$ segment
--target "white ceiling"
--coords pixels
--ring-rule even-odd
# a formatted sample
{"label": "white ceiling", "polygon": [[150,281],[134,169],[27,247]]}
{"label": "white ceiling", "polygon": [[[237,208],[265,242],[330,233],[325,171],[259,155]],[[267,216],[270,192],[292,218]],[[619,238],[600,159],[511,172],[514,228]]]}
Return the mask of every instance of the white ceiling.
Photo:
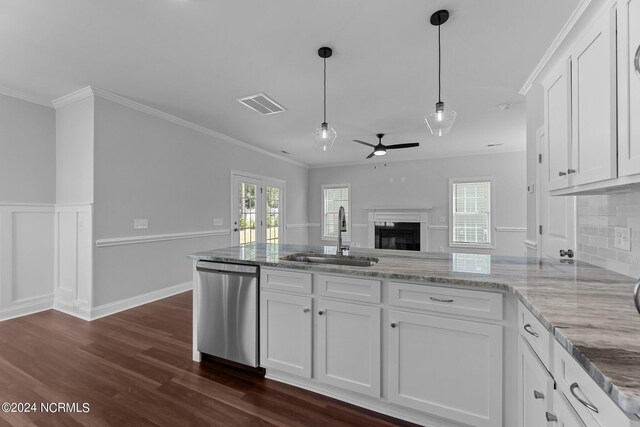
{"label": "white ceiling", "polygon": [[[290,151],[290,158],[313,166],[364,161],[368,148],[350,141],[355,138],[375,143],[377,132],[386,133],[385,144],[420,141],[421,147],[390,152],[385,161],[521,150],[525,148],[525,101],[517,92],[575,8],[579,0],[489,0],[483,1],[443,0],[332,0],[312,1],[290,0],[3,0],[0,4],[0,85],[52,100],[91,84],[276,153]],[[427,22],[431,13],[442,8],[450,9],[451,18],[442,28],[443,60],[443,101],[459,113],[450,135],[438,138],[430,134],[422,118],[433,109],[437,98],[437,30]],[[325,154],[313,148],[313,131],[322,121],[322,62],[316,50],[324,45],[334,48],[334,56],[327,60],[328,122],[339,134],[333,150]],[[263,117],[236,102],[236,98],[263,91],[288,109],[283,113]],[[514,103],[512,110],[500,111],[496,106],[505,102]],[[485,146],[498,143],[503,146],[491,148]]]}

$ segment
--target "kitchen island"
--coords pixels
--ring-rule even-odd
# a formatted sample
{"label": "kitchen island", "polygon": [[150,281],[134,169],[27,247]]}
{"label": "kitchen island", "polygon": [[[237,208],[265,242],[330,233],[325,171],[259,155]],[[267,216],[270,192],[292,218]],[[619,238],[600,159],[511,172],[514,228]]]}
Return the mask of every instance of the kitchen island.
{"label": "kitchen island", "polygon": [[[518,340],[509,338],[516,315],[510,319],[508,313],[517,309],[506,307],[518,300],[550,334],[553,342],[547,346],[566,350],[600,389],[632,420],[640,411],[640,314],[636,311],[632,296],[635,280],[580,261],[568,262],[542,259],[465,254],[456,254],[357,249],[351,250],[351,255],[379,258],[379,262],[369,267],[319,264],[282,260],[285,256],[300,252],[334,253],[335,247],[312,247],[296,245],[272,245],[257,244],[196,253],[189,256],[195,261],[202,260],[257,265],[263,270],[270,270],[313,273],[315,282],[324,277],[342,276],[379,281],[385,289],[381,303],[388,303],[395,282],[409,283],[411,287],[422,286],[468,290],[502,293],[505,297],[505,319],[503,323],[505,340],[505,367],[511,354],[507,349]],[[553,358],[547,353],[548,361],[541,357],[543,363],[553,365]],[[477,422],[462,418],[455,421],[471,424]],[[391,319],[383,306],[383,321]],[[495,416],[487,425],[497,425]],[[509,410],[505,407],[505,420],[509,418]],[[506,377],[516,372],[505,372],[501,373]],[[383,332],[383,342],[389,341]],[[561,351],[556,351],[556,357],[561,356]],[[279,378],[294,383],[290,378]],[[577,393],[572,385],[571,394]],[[326,394],[331,391],[318,389]],[[586,396],[578,394],[584,401]],[[352,399],[355,404],[363,404]],[[544,366],[551,372],[550,366]]]}

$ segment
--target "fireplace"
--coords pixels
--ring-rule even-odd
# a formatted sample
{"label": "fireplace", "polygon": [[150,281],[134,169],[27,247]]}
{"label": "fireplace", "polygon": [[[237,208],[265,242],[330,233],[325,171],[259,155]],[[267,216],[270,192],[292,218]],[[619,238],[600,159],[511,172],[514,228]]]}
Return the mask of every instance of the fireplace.
{"label": "fireplace", "polygon": [[374,248],[419,251],[427,251],[429,246],[428,243],[428,216],[431,208],[368,208],[368,248]]}
{"label": "fireplace", "polygon": [[382,249],[409,250],[416,251],[420,251],[420,223],[414,222],[375,222],[375,248]]}

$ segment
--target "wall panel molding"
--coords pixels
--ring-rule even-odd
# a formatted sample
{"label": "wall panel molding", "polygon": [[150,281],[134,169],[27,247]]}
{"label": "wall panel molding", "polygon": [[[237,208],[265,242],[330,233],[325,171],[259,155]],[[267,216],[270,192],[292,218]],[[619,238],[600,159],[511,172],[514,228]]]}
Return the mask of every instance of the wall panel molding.
{"label": "wall panel molding", "polygon": [[185,239],[200,238],[216,236],[224,236],[230,234],[230,230],[226,229],[220,230],[209,230],[193,232],[171,233],[152,235],[131,236],[123,237],[99,239],[95,241],[96,247],[104,247],[137,244],[176,240]]}

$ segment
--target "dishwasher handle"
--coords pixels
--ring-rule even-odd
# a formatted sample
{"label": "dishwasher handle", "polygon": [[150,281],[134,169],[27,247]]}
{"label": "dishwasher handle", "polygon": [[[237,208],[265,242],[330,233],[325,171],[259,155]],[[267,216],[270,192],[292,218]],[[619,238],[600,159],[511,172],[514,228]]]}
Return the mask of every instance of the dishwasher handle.
{"label": "dishwasher handle", "polygon": [[251,275],[256,276],[258,273],[258,267],[253,265],[238,264],[204,261],[198,261],[196,264],[196,270],[200,272],[213,273],[229,275]]}

